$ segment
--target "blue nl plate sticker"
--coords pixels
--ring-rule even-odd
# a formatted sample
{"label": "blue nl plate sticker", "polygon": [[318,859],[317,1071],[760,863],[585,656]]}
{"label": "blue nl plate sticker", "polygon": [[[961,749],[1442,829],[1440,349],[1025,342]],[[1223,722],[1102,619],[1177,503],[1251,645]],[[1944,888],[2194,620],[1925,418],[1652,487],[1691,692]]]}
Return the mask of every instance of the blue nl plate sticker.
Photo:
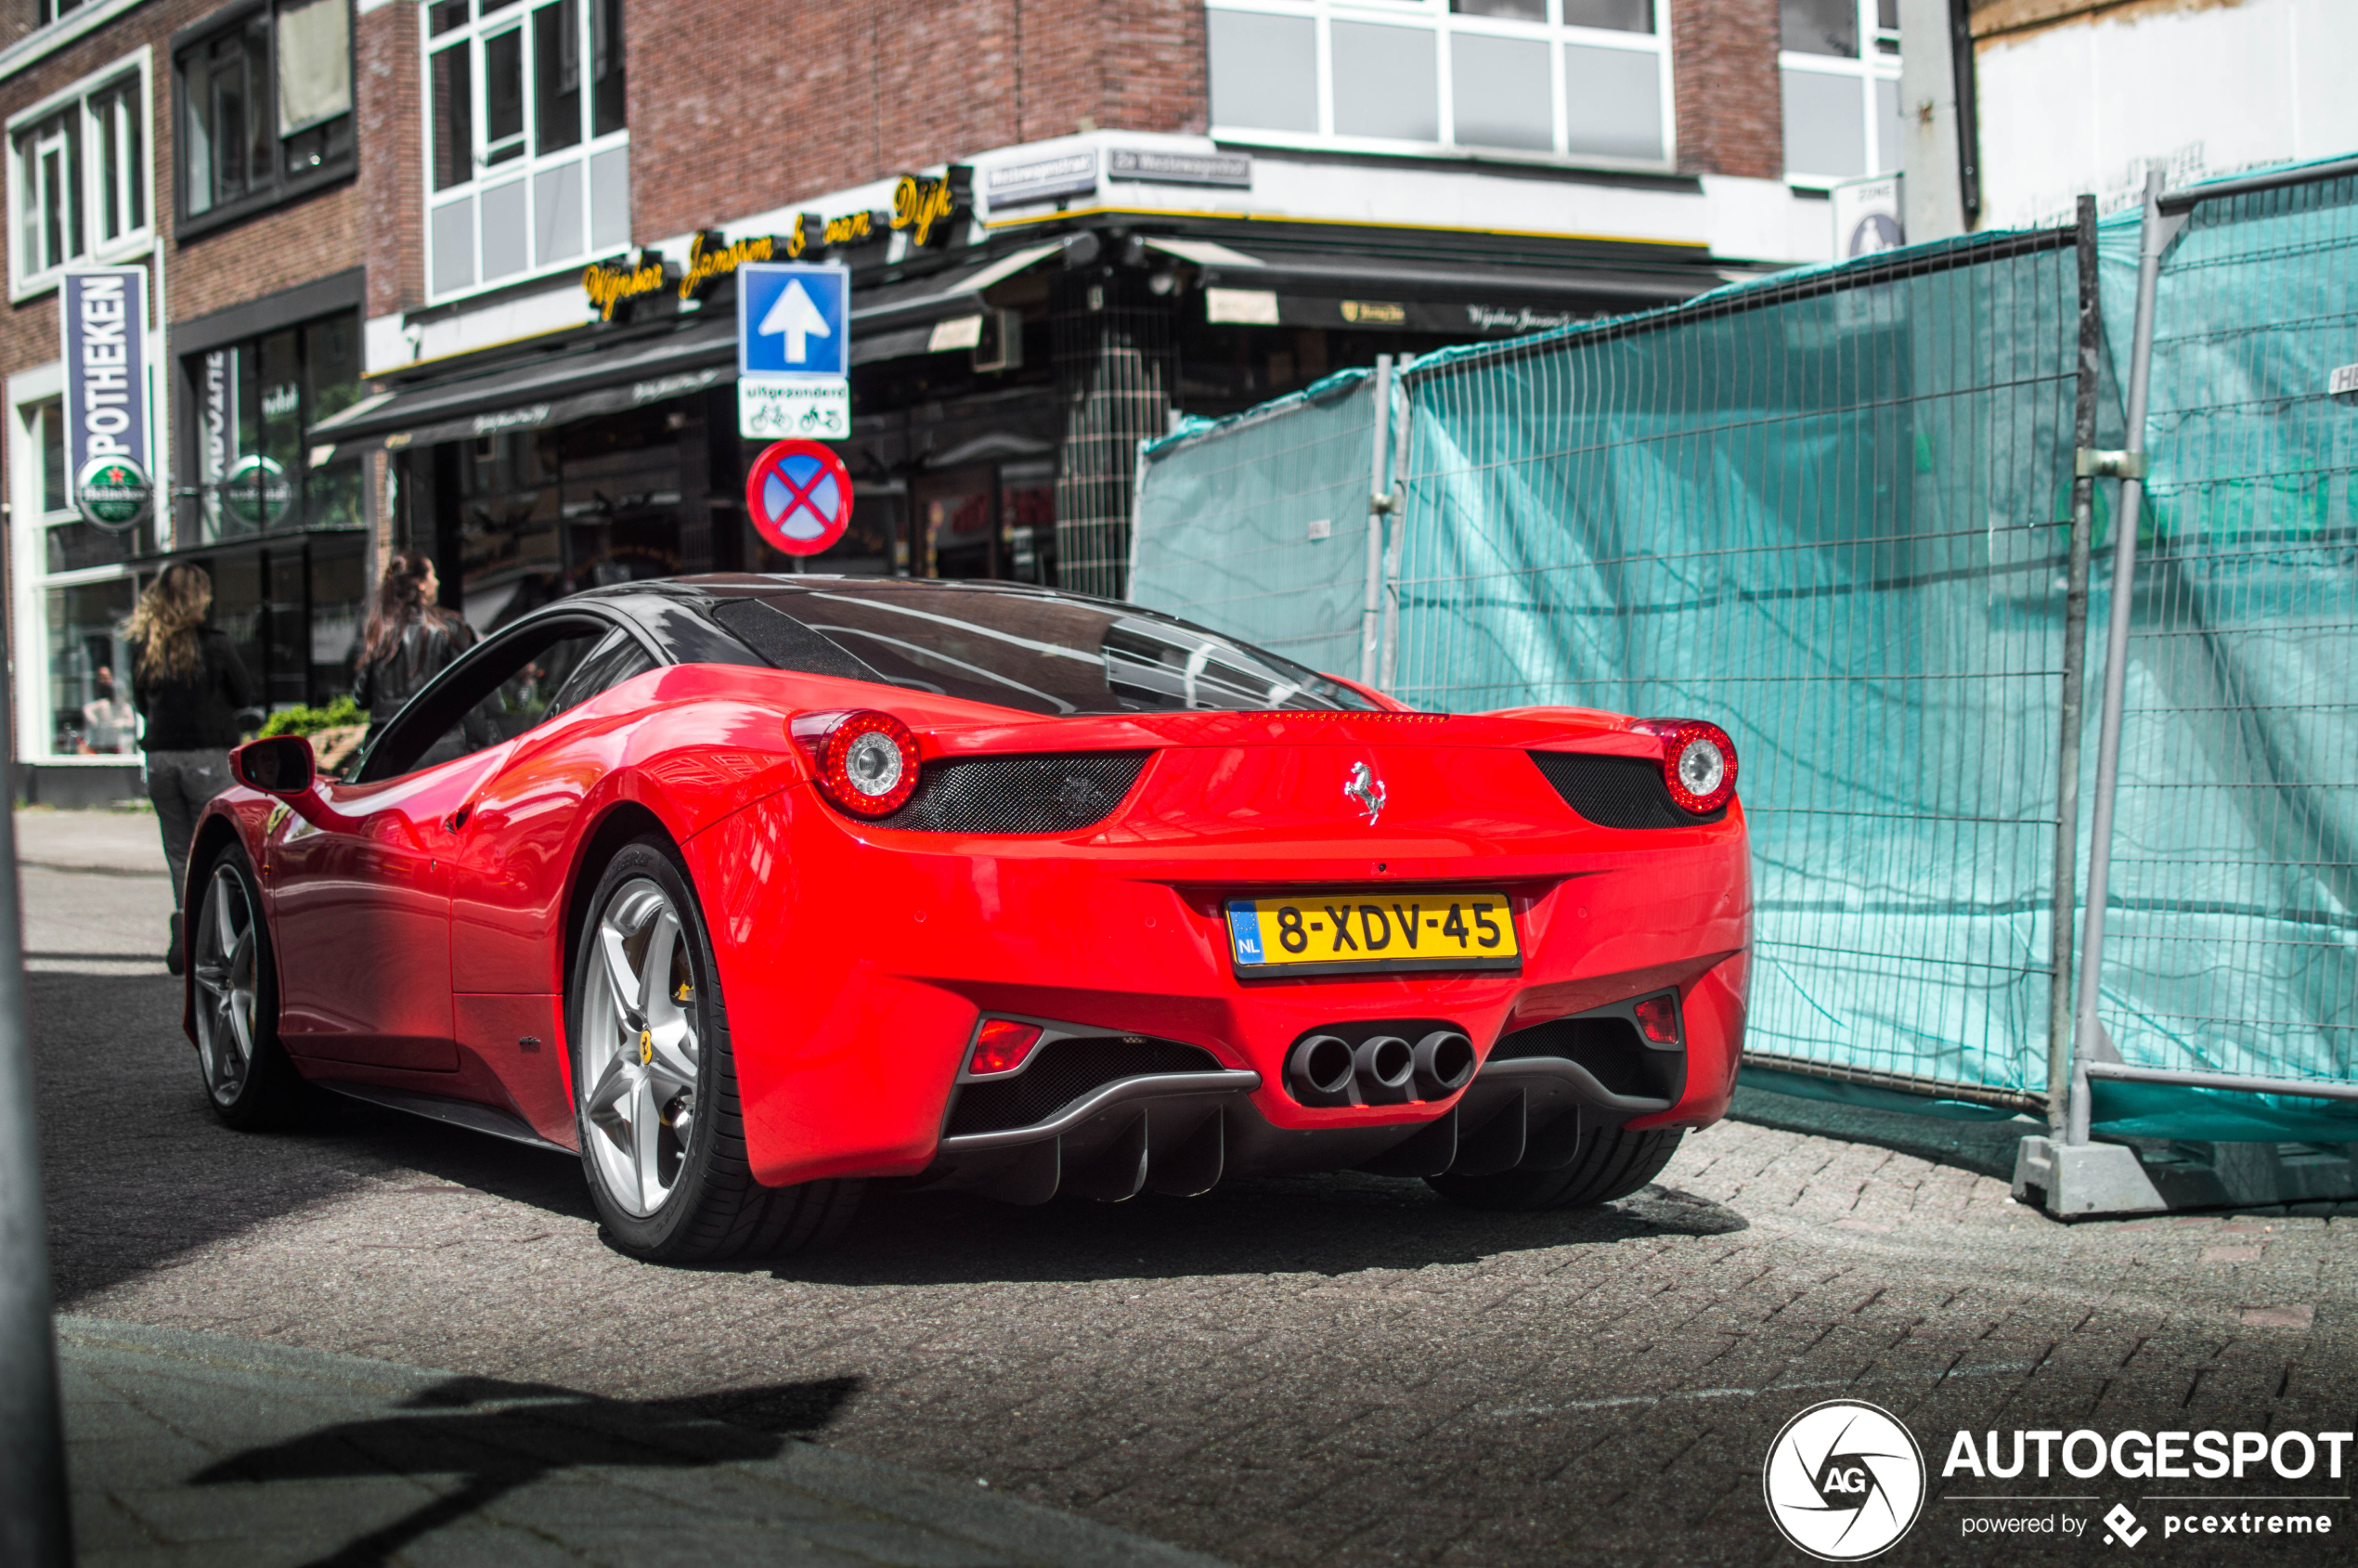
{"label": "blue nl plate sticker", "polygon": [[1229,903],[1228,917],[1236,962],[1246,964],[1261,964],[1266,962],[1262,944],[1258,917],[1251,901],[1237,901]]}

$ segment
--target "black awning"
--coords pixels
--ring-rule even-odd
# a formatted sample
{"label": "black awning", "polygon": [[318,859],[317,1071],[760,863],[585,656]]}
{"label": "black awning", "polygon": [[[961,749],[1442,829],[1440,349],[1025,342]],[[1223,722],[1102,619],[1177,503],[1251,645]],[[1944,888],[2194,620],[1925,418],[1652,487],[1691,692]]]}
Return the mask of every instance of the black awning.
{"label": "black awning", "polygon": [[1721,285],[1727,279],[1704,264],[1654,268],[1580,264],[1437,263],[1341,251],[1250,249],[1186,240],[1149,239],[1148,246],[1196,265],[1207,294],[1207,316],[1212,322],[1449,333],[1472,337],[1512,335],[1556,327],[1593,315],[1638,310],[1681,302]]}
{"label": "black awning", "polygon": [[312,442],[355,451],[395,438],[395,445],[424,444],[538,427],[685,395],[735,376],[735,324],[732,315],[708,321],[698,319],[680,330],[616,343],[590,343],[504,369],[422,381],[363,401],[310,427]]}
{"label": "black awning", "polygon": [[[362,402],[311,426],[310,440],[347,453],[383,445],[422,445],[556,424],[693,393],[736,376],[737,348],[735,314],[724,310],[710,317],[690,317],[670,331],[611,341],[594,335],[525,364],[421,380]],[[932,352],[936,324],[984,312],[983,291],[1056,253],[1059,242],[1029,246],[980,264],[853,292],[851,364]]]}

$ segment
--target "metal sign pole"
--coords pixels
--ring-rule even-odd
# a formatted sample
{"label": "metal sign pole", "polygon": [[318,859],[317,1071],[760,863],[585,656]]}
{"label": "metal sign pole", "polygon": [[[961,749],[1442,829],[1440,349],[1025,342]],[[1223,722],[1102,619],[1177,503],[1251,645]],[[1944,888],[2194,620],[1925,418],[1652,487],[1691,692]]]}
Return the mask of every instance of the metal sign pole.
{"label": "metal sign pole", "polygon": [[[0,1562],[30,1568],[69,1568],[72,1556],[35,1114],[34,1074],[26,1007],[11,767],[7,799],[0,810],[0,1079],[17,1087],[0,1099]],[[0,668],[0,737],[11,734],[8,683]]]}
{"label": "metal sign pole", "polygon": [[1388,457],[1388,434],[1393,362],[1390,354],[1377,356],[1374,379],[1368,514],[1365,569],[1366,577],[1361,628],[1360,683],[1372,686],[1378,679],[1379,621],[1382,590],[1384,520],[1392,509],[1392,497],[1385,478]]}
{"label": "metal sign pole", "polygon": [[2050,1128],[2062,1129],[2067,1117],[2073,998],[2071,986],[2077,864],[2077,821],[2085,684],[2084,668],[2094,478],[2076,458],[2095,446],[2101,369],[2102,321],[2098,276],[2096,200],[2084,194],[2078,201],[2077,240],[2079,302],[2078,382],[2075,425],[2075,475],[2072,489],[2062,664],[2057,797],[2051,940],[2052,975],[2048,1025],[2048,1101]]}
{"label": "metal sign pole", "polygon": [[2076,465],[2092,474],[2110,471],[2121,479],[2120,505],[2117,523],[2102,717],[2092,810],[2092,849],[2084,910],[2065,1143],[2086,1144],[2092,1112],[2087,1064],[2096,1056],[2102,1033],[2097,1015],[2119,755],[2128,645],[2133,603],[2137,538],[2144,490],[2145,427],[2159,266],[2174,224],[2166,227],[2160,210],[2161,171],[2148,171],[2144,196],[2139,279],[2126,410],[2126,452],[2115,455],[2082,451]]}

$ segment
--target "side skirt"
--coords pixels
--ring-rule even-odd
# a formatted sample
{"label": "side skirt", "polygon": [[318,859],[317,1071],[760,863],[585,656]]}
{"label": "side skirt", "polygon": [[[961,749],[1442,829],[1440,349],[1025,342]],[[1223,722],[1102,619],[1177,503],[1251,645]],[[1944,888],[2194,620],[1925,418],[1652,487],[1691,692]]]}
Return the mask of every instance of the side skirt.
{"label": "side skirt", "polygon": [[520,1117],[482,1103],[346,1081],[311,1079],[311,1085],[354,1099],[420,1116],[571,1159],[579,1159],[577,1152],[544,1139]]}

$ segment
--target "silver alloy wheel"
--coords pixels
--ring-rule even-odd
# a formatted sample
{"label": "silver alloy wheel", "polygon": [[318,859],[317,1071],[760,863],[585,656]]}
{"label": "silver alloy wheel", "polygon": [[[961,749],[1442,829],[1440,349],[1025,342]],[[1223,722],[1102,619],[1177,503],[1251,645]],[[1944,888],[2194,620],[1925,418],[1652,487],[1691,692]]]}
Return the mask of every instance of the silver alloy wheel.
{"label": "silver alloy wheel", "polygon": [[592,938],[594,953],[580,1015],[583,1041],[577,1086],[592,1157],[611,1199],[635,1217],[652,1215],[671,1194],[689,1147],[695,1110],[700,1045],[694,1017],[693,980],[680,917],[668,896],[652,880],[636,876],[616,888],[598,915]]}
{"label": "silver alloy wheel", "polygon": [[193,978],[199,994],[195,1010],[201,1069],[210,1093],[220,1106],[235,1104],[253,1068],[256,1017],[257,933],[253,910],[243,881],[227,860],[217,864],[205,888],[196,937]]}

